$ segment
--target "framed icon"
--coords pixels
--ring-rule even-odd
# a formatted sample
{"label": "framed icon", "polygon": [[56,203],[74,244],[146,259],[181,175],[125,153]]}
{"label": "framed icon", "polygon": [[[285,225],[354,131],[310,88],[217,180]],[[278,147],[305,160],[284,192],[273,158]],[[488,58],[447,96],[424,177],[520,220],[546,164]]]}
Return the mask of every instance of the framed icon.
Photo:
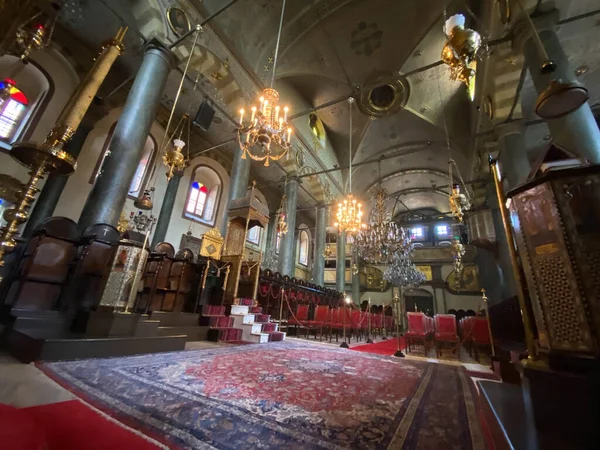
{"label": "framed icon", "polygon": [[167,19],[170,27],[173,32],[179,37],[183,36],[191,30],[191,24],[186,12],[182,9],[178,7],[171,7],[167,9]]}

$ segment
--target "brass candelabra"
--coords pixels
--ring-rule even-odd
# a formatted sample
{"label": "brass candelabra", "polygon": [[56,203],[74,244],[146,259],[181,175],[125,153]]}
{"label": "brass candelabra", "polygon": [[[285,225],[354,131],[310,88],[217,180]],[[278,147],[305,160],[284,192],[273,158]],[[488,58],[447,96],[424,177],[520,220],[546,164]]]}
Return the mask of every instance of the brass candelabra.
{"label": "brass candelabra", "polygon": [[1,230],[0,245],[0,267],[5,266],[5,256],[13,251],[17,244],[15,238],[18,234],[19,227],[28,220],[28,210],[39,191],[37,185],[46,173],[68,176],[76,170],[76,162],[74,158],[63,150],[65,144],[70,141],[81,122],[100,86],[106,77],[116,59],[124,50],[123,39],[126,33],[127,28],[120,28],[115,37],[104,46],[93,67],[71,97],[57,120],[55,125],[42,144],[35,142],[20,142],[13,145],[10,156],[31,169],[30,177],[16,203],[14,208],[5,211],[3,216],[7,223]]}

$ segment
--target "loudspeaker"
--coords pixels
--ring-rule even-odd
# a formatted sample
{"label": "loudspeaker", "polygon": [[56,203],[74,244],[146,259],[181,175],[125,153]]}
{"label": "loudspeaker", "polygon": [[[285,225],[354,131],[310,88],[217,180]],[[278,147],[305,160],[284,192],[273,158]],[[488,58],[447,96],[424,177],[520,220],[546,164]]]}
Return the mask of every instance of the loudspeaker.
{"label": "loudspeaker", "polygon": [[208,131],[209,128],[215,114],[215,111],[206,99],[201,104],[199,108],[193,121],[193,124],[198,127],[204,131]]}

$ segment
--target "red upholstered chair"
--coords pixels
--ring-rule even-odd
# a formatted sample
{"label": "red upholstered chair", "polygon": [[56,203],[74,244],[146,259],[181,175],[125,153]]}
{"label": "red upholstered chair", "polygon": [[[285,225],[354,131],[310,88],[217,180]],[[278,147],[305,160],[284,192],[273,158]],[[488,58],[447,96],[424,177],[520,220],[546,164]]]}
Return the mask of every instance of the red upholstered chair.
{"label": "red upholstered chair", "polygon": [[320,305],[315,308],[314,320],[310,320],[306,322],[307,329],[307,333],[311,330],[315,329],[315,340],[317,336],[316,330],[320,331],[321,340],[322,340],[323,328],[328,326],[329,322],[330,311],[329,306],[325,305]]}
{"label": "red upholstered chair", "polygon": [[457,333],[456,320],[455,316],[451,314],[437,314],[434,318],[436,331],[434,337],[438,356],[441,356],[442,347],[445,345],[451,346],[454,352],[459,356],[459,352],[456,351],[459,344],[459,341]]}
{"label": "red upholstered chair", "polygon": [[359,338],[361,327],[362,312],[358,309],[352,309],[354,310],[349,310],[350,320],[347,324],[347,332],[350,331],[350,333],[355,335],[357,342]]}
{"label": "red upholstered chair", "polygon": [[331,317],[331,321],[329,327],[330,342],[331,343],[333,331],[336,335],[336,342],[338,342],[339,334],[343,334],[344,322],[344,310],[346,313],[346,330],[348,334],[350,327],[350,310],[342,307],[338,307],[332,311]]}
{"label": "red upholstered chair", "polygon": [[424,313],[416,312],[407,312],[408,331],[404,333],[404,335],[408,351],[412,352],[411,344],[423,345],[425,355],[427,355],[429,349],[427,331],[427,318]]}
{"label": "red upholstered chair", "polygon": [[294,316],[290,317],[288,321],[288,327],[292,325],[295,327],[296,335],[298,337],[298,327],[305,327],[308,320],[309,305],[299,304],[296,309]]}
{"label": "red upholstered chair", "polygon": [[487,319],[482,317],[472,317],[473,321],[472,330],[472,344],[475,351],[475,356],[477,361],[479,362],[479,352],[481,348],[491,348],[491,344],[490,339]]}

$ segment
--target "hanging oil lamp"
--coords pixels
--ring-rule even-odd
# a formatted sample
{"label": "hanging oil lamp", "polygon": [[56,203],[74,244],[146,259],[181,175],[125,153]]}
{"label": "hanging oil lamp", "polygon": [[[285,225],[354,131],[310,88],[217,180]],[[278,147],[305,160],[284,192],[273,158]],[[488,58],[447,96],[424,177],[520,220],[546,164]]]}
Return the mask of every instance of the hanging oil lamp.
{"label": "hanging oil lamp", "polygon": [[52,3],[57,12],[44,23],[40,20],[42,13],[41,11],[28,20],[17,29],[15,41],[17,45],[19,58],[25,62],[33,52],[38,51],[46,47],[50,44],[56,21],[58,9],[58,5]]}
{"label": "hanging oil lamp", "polygon": [[283,235],[288,232],[288,226],[286,222],[286,195],[284,194],[281,200],[280,207],[278,211],[277,233]]}
{"label": "hanging oil lamp", "polygon": [[153,207],[152,195],[154,191],[154,187],[149,189],[146,189],[141,197],[134,201],[134,205],[137,209],[142,210],[151,210]]}

